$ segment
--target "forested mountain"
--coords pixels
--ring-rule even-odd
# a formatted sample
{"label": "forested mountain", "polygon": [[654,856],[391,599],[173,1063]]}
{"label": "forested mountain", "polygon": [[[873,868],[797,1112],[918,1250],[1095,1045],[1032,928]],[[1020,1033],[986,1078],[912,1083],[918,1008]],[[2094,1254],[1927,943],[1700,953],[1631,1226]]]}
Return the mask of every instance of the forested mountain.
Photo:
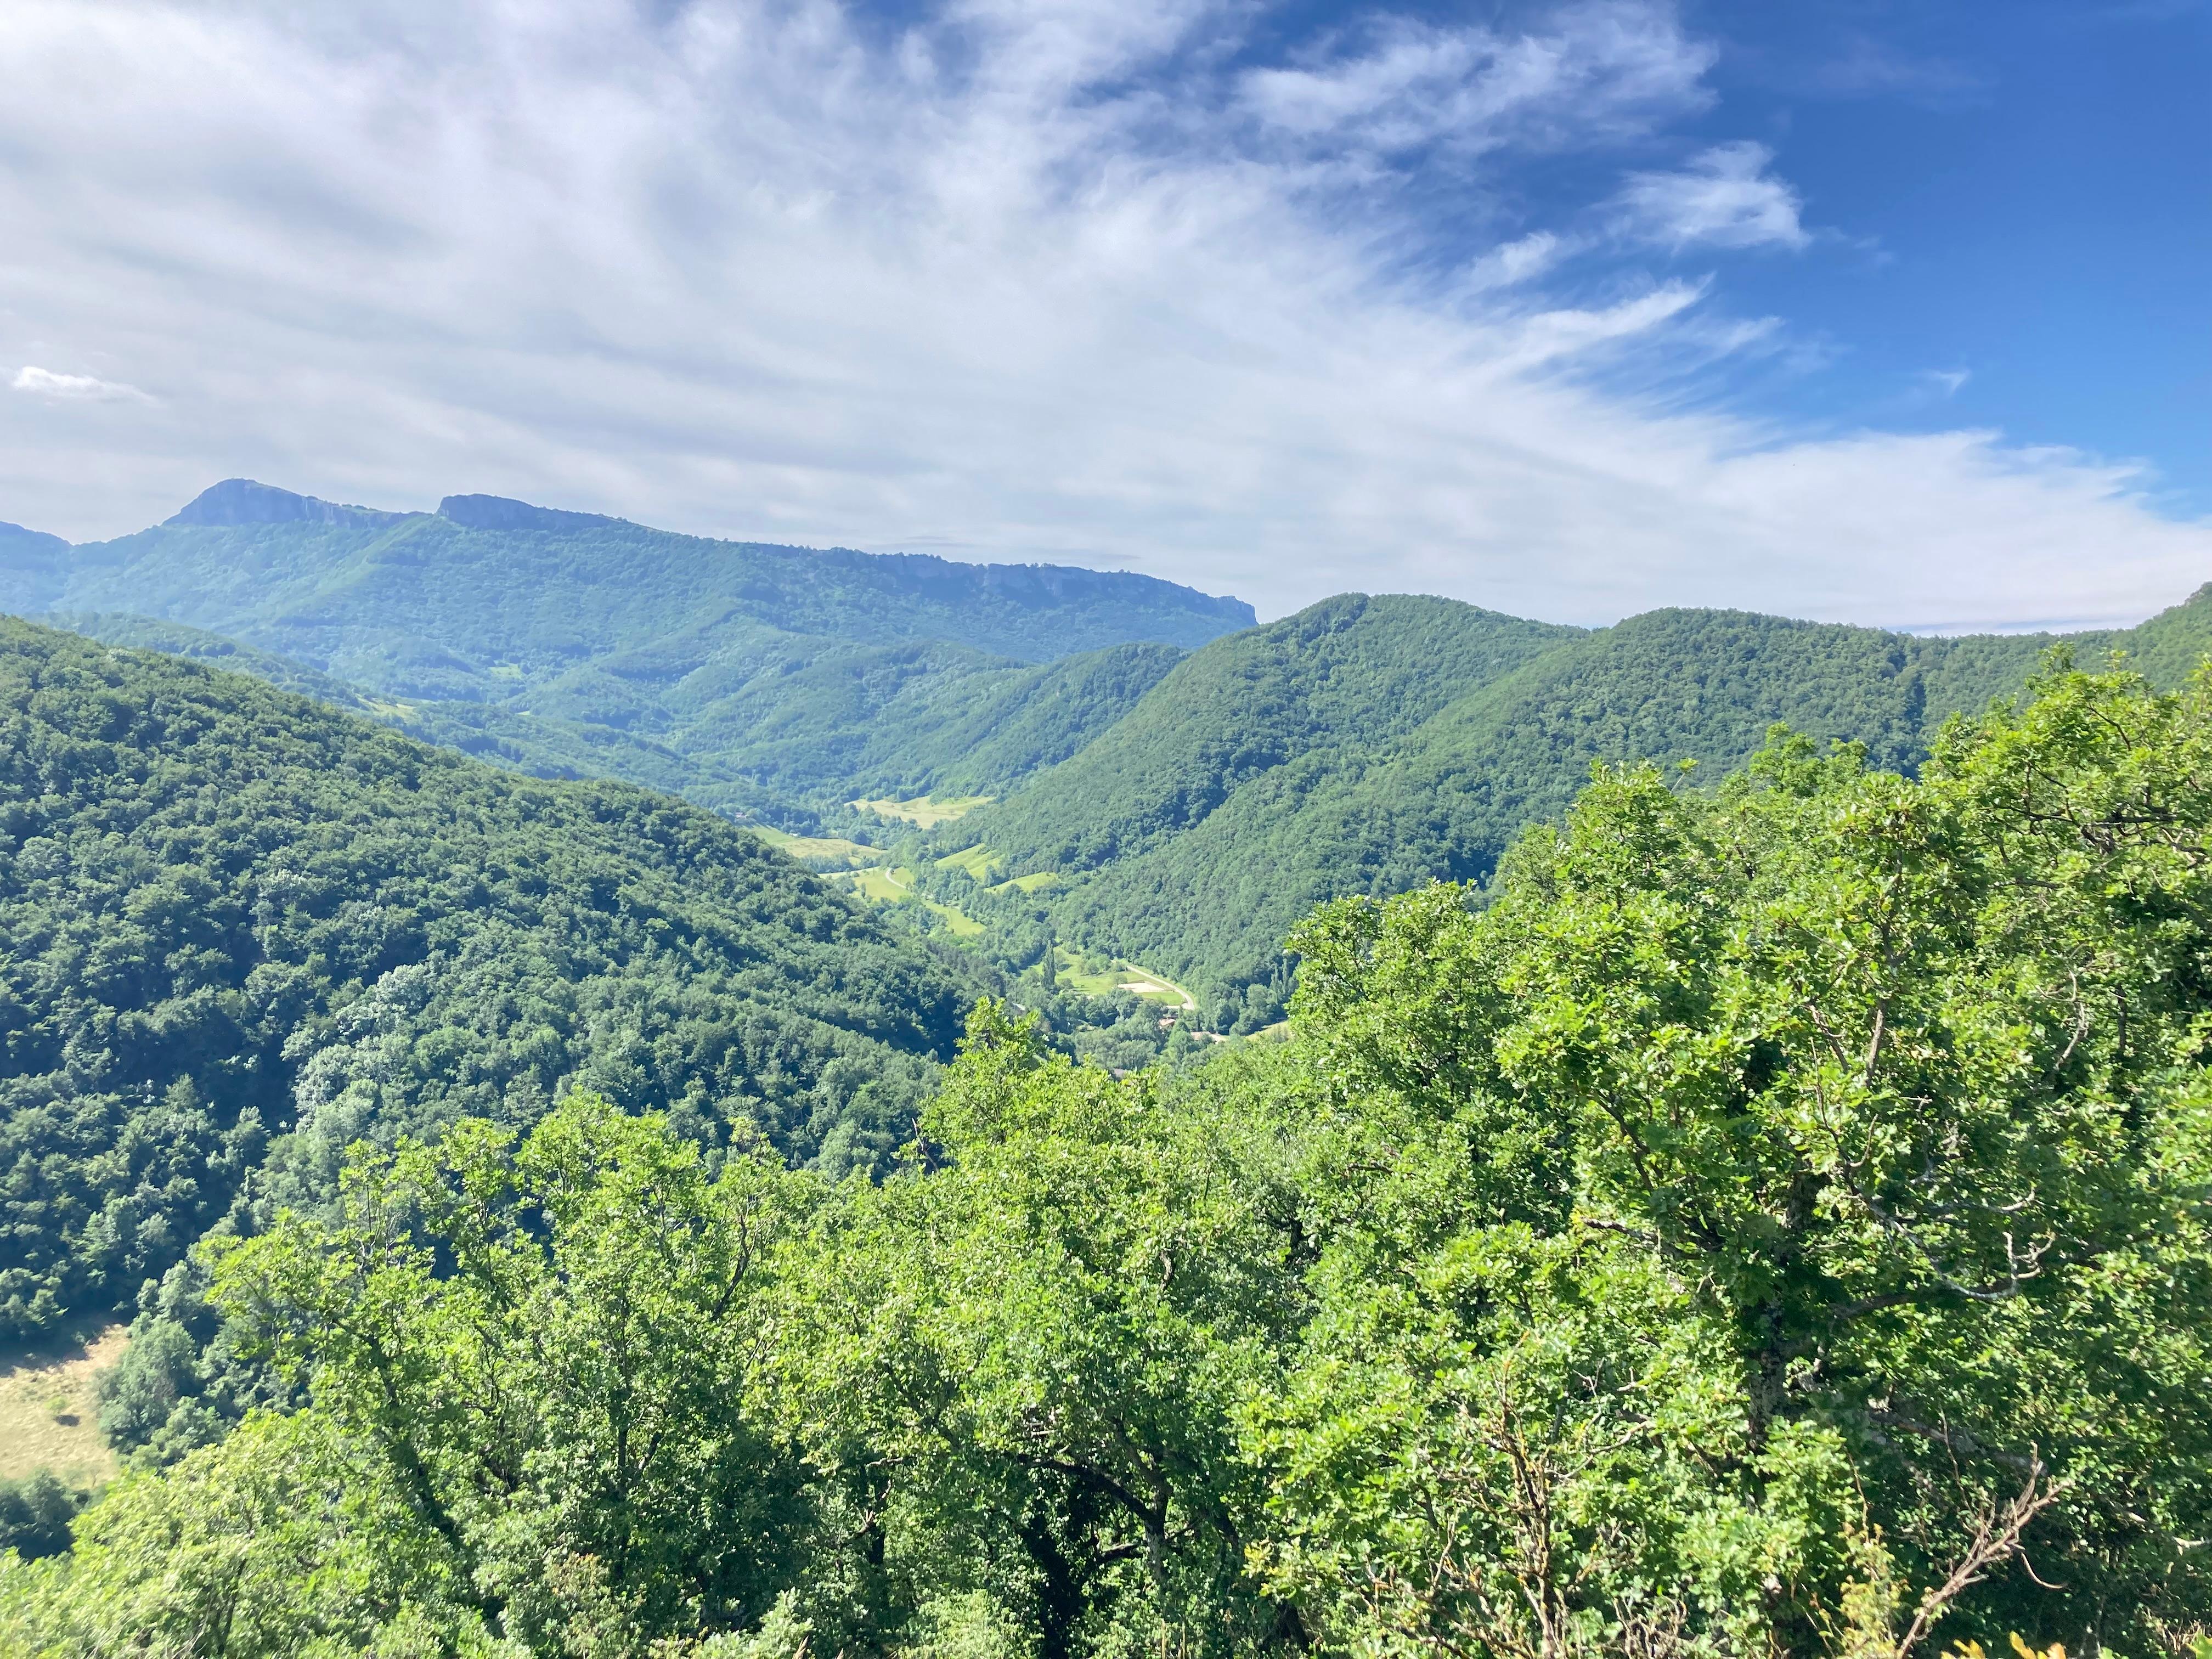
{"label": "forested mountain", "polygon": [[740,656],[756,629],[872,645],[939,639],[1026,662],[1139,639],[1190,647],[1252,622],[1250,607],[1142,575],[1055,567],[958,565],[939,558],[715,541],[484,496],[448,496],[436,514],[343,507],[234,479],[210,489],[161,526],[115,540],[72,548],[37,609],[131,611],[208,629],[289,656],[388,696],[504,697],[621,652],[651,651],[627,669],[635,678],[701,665],[732,629]]}
{"label": "forested mountain", "polygon": [[[1594,632],[1540,628],[1442,599],[1339,597],[1270,626],[1215,642],[1182,661],[1118,726],[1015,795],[939,833],[942,845],[987,844],[1006,873],[1054,872],[1049,890],[975,896],[977,906],[1048,916],[1063,935],[1187,979],[1217,1024],[1248,1029],[1279,1017],[1290,979],[1279,942],[1315,903],[1346,895],[1400,892],[1430,879],[1481,879],[1522,827],[1562,812],[1598,760],[1694,760],[1698,778],[1714,781],[1741,766],[1776,720],[1816,737],[1863,741],[1876,764],[1910,769],[1944,720],[2020,687],[2055,640],[2044,635],[1926,638],[1721,611],[1656,611]],[[2070,641],[2085,659],[2115,648],[2136,653],[2156,681],[2175,684],[2212,644],[2212,587],[2136,630],[2081,635]]]}
{"label": "forested mountain", "polygon": [[435,741],[472,736],[477,753],[538,772],[621,775],[726,808],[805,813],[810,800],[933,787],[939,764],[968,759],[975,741],[932,744],[942,727],[968,732],[979,705],[1009,720],[1054,688],[1022,672],[1070,653],[1151,643],[1042,719],[1093,720],[1042,743],[1051,758],[1117,716],[1172,653],[1251,623],[1251,607],[1145,576],[1055,567],[962,565],[928,556],[883,556],[715,541],[485,496],[449,496],[436,514],[381,513],[234,480],[211,489],[162,526],[111,542],[69,548],[52,538],[0,534],[0,609],[94,617],[112,635],[129,615],[192,627],[338,680]]}
{"label": "forested mountain", "polygon": [[1576,631],[1504,617],[1449,600],[1400,596],[1347,595],[1325,601],[1287,619],[1224,639],[1182,662],[1120,723],[1032,788],[988,814],[988,838],[1018,863],[1074,872],[1135,855],[1202,821],[1246,782],[1303,756],[1368,750],[1415,728],[1455,696],[1519,667]]}
{"label": "forested mountain", "polygon": [[872,918],[743,830],[704,811],[617,783],[542,783],[501,773],[308,699],[174,658],[110,650],[70,635],[0,620],[0,1334],[20,1334],[77,1309],[125,1304],[213,1224],[276,1204],[325,1201],[347,1141],[434,1131],[465,1113],[526,1126],[565,1090],[590,1086],[631,1110],[659,1109],[706,1147],[759,1130],[782,1156],[830,1169],[878,1167],[910,1134],[914,1111],[986,978]]}

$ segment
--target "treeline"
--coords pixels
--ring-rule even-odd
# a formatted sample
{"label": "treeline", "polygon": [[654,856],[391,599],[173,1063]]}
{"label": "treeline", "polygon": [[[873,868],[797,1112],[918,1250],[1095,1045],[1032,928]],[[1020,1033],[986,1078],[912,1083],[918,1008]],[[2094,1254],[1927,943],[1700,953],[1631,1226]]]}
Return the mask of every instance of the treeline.
{"label": "treeline", "polygon": [[1522,839],[1485,895],[1452,884],[1328,907],[1300,930],[1296,1038],[1121,1079],[1050,1053],[1024,1021],[986,1004],[899,1167],[880,1183],[826,1179],[734,1133],[719,1160],[667,1121],[578,1090],[529,1131],[471,1116],[439,1139],[352,1152],[334,1204],[240,1229],[202,1250],[214,1310],[276,1394],[218,1443],[127,1476],[76,1522],[73,1550],[0,1573],[0,1644],[14,1653],[1090,1656],[1928,1654],[2037,1650],[2185,1655],[2212,1630],[2212,671],[2175,695],[2126,675],[2052,671],[2022,704],[1946,728],[1914,777],[1781,732],[1724,787],[1687,791],[1649,767],[1605,772],[1559,824]]}
{"label": "treeline", "polygon": [[0,620],[0,1338],[48,1328],[71,1311],[125,1308],[211,1226],[250,1230],[281,1205],[311,1210],[331,1199],[346,1146],[435,1133],[471,1115],[526,1128],[565,1091],[590,1088],[632,1111],[653,1108],[703,1148],[759,1133],[781,1156],[832,1170],[887,1169],[989,973],[977,962],[885,927],[747,834],[702,811],[619,784],[548,785],[504,775],[321,705],[172,659],[105,650],[66,635]]}

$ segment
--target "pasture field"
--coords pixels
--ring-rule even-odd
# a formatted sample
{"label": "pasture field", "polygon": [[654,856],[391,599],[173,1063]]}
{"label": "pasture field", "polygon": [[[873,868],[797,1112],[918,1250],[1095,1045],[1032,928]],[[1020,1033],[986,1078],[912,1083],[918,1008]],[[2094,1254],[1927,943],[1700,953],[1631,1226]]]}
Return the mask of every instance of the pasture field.
{"label": "pasture field", "polygon": [[960,870],[967,874],[980,885],[990,886],[996,867],[997,856],[988,845],[977,844],[937,860],[939,867]]}
{"label": "pasture field", "polygon": [[946,921],[955,937],[966,938],[980,936],[985,932],[984,926],[957,908],[923,896],[920,902]]}
{"label": "pasture field", "polygon": [[1027,893],[1034,893],[1058,884],[1062,878],[1057,872],[1043,871],[1011,878],[989,888],[989,891],[1000,892],[1011,888]]}
{"label": "pasture field", "polygon": [[1061,948],[1055,975],[1061,983],[1086,995],[1103,996],[1121,990],[1186,1012],[1195,1011],[1195,1000],[1184,988],[1138,964],[1117,960],[1100,973],[1085,973],[1076,958]]}
{"label": "pasture field", "polygon": [[835,872],[830,874],[848,877],[854,890],[865,898],[878,902],[902,902],[911,896],[911,884],[897,880],[896,873],[885,866],[869,866],[846,872]]}
{"label": "pasture field", "polygon": [[985,932],[982,925],[958,909],[914,891],[911,874],[881,865],[827,873],[848,878],[854,890],[869,901],[885,903],[918,902],[945,920],[957,938],[975,937]]}
{"label": "pasture field", "polygon": [[989,794],[937,800],[926,795],[902,801],[886,798],[851,801],[848,805],[876,813],[879,817],[906,821],[925,830],[958,818],[995,799]]}

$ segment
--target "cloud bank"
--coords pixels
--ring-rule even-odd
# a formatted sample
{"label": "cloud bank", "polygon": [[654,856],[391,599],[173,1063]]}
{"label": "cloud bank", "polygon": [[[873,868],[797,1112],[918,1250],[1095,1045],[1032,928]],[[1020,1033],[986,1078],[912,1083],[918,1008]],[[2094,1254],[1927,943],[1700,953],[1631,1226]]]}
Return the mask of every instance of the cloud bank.
{"label": "cloud bank", "polygon": [[[1778,160],[1757,144],[1683,145],[1680,124],[1710,110],[1711,48],[1644,0],[1566,6],[1509,31],[1370,15],[1331,33],[1276,40],[1266,9],[1201,0],[959,0],[904,21],[820,2],[397,0],[365,8],[299,8],[264,0],[15,0],[0,38],[0,362],[28,362],[0,405],[0,515],[84,539],[140,527],[223,475],[396,507],[485,490],[717,535],[1133,568],[1251,599],[1267,616],[1346,588],[1444,592],[1523,615],[1596,623],[1662,604],[1715,604],[1881,624],[1960,628],[2136,620],[2212,577],[2212,526],[2161,518],[2140,468],[1978,432],[1807,434],[1690,393],[1787,328],[1729,312],[1725,265],[1668,276],[1590,251],[1647,245],[1655,257],[1820,257]],[[1607,178],[1582,201],[1516,195],[1517,168],[1566,155]],[[161,401],[65,388],[159,386]]]}

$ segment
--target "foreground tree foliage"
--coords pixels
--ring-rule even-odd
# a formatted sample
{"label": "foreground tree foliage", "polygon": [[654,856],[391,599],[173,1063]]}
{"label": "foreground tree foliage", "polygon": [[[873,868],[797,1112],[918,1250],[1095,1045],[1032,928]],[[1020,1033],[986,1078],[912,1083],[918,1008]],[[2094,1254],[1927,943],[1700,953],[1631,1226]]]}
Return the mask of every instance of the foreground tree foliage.
{"label": "foreground tree foliage", "polygon": [[[1562,830],[1528,836],[1480,915],[1449,889],[1324,914],[1302,934],[1304,1018],[1334,1098],[1345,1163],[1376,1170],[1323,1255],[1324,1308],[1291,1385],[1261,1414],[1284,1528],[1270,1571],[1331,1628],[1510,1654],[1679,1638],[1799,1651],[2013,1626],[2140,1652],[2212,1607],[2203,1548],[2211,1470],[2204,1181],[2212,1171],[2212,737],[2203,678],[2186,696],[2152,696],[2131,677],[2057,674],[2023,711],[1948,729],[1917,783],[1784,736],[1714,799],[1674,792],[1650,769],[1601,777]],[[1948,1618],[1923,1593],[1986,1554]]]}
{"label": "foreground tree foliage", "polygon": [[1243,1146],[1244,1127],[1204,1098],[1160,1099],[1152,1073],[1122,1081],[1044,1052],[1032,1028],[987,1005],[972,1023],[965,1057],[924,1121],[941,1169],[838,1194],[788,1275],[783,1356],[787,1405],[817,1467],[850,1489],[878,1529],[869,1543],[918,1606],[982,1594],[1020,1629],[1040,1659],[1121,1650],[1253,1650],[1293,1625],[1249,1579],[1243,1554],[1261,1523],[1264,1486],[1237,1442],[1236,1406],[1279,1369],[1305,1302],[1295,1249],[1296,1200]]}
{"label": "foreground tree foliage", "polygon": [[223,1441],[126,1477],[76,1522],[75,1551],[0,1571],[0,1649],[32,1654],[1070,1655],[1927,1655],[2063,1643],[2070,1653],[2189,1654],[2212,1633],[2212,672],[2176,696],[2059,664],[2019,707],[1950,726],[1915,780],[1779,732],[1745,775],[1707,793],[1649,768],[1600,773],[1562,826],[1525,837],[1487,892],[1449,886],[1323,910],[1303,930],[1296,1037],[1121,1079],[1053,1054],[1012,1011],[986,1004],[904,1164],[879,1184],[793,1171],[741,1140],[708,1154],[661,1121],[573,1095],[524,1139],[471,1120],[428,1146],[356,1149],[337,1205],[215,1252],[211,1294],[274,1377],[302,1379],[305,1408],[257,1411]]}

